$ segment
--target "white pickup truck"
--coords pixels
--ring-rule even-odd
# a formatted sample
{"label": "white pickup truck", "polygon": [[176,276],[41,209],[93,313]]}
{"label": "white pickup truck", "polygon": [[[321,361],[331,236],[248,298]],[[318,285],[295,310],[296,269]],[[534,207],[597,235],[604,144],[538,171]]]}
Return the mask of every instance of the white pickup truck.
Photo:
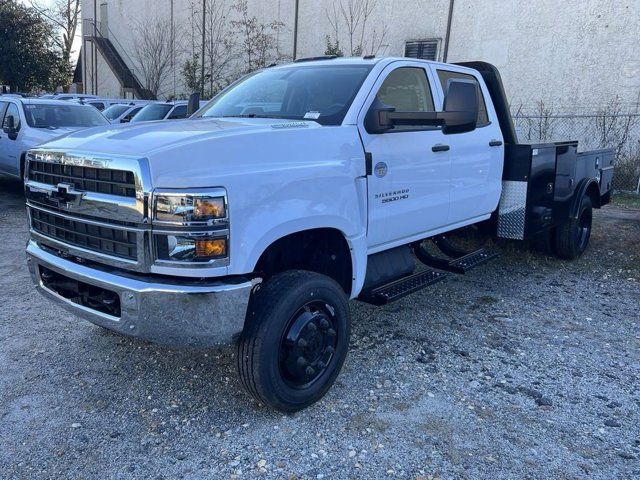
{"label": "white pickup truck", "polygon": [[229,86],[191,119],[92,129],[69,135],[28,153],[25,184],[31,236],[26,252],[34,283],[43,294],[101,327],[161,344],[208,346],[237,342],[237,368],[244,387],[257,399],[282,411],[297,411],[320,399],[334,382],[346,357],[350,333],[349,298],[383,305],[446,278],[447,272],[463,273],[497,255],[485,249],[466,253],[444,234],[474,225],[490,236],[533,241],[564,258],[576,258],[588,245],[593,210],[609,202],[614,153],[607,150],[577,154],[577,142],[525,146],[517,142],[499,74],[493,66],[480,62],[458,65],[399,58],[334,59],[316,58],[261,70]]}

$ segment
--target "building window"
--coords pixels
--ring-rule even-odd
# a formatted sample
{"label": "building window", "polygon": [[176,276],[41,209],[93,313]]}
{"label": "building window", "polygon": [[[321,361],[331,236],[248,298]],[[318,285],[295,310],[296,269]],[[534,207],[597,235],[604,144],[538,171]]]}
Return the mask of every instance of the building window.
{"label": "building window", "polygon": [[439,41],[438,39],[432,39],[428,40],[410,41],[405,43],[405,57],[436,61],[438,57]]}

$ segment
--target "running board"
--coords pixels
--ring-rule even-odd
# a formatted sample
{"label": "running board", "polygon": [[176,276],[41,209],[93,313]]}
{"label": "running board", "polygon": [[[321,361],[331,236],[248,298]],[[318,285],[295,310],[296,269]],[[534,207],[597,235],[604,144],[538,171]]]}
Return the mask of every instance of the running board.
{"label": "running board", "polygon": [[432,255],[421,243],[413,244],[413,250],[415,255],[419,261],[428,266],[453,273],[462,274],[499,256],[497,252],[481,249],[469,253],[461,250],[454,246],[444,237],[433,239],[433,242],[447,258]]}
{"label": "running board", "polygon": [[499,256],[499,253],[482,249],[478,250],[479,251],[469,253],[469,254],[449,262],[449,268],[444,270],[452,271],[451,272],[463,274],[470,270],[491,260]]}
{"label": "running board", "polygon": [[446,278],[446,274],[439,272],[429,270],[413,274],[372,289],[361,294],[358,300],[378,306],[385,305],[443,280]]}

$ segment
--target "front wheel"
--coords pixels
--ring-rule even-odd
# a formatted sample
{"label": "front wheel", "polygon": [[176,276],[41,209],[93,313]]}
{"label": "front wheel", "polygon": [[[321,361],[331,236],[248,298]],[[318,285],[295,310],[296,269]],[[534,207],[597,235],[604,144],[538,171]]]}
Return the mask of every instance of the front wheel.
{"label": "front wheel", "polygon": [[332,385],[341,369],[347,354],[350,334],[350,315],[347,296],[339,285],[327,276],[305,271],[288,271],[273,277],[253,293],[248,309],[245,326],[237,347],[237,367],[242,384],[254,398],[282,412],[294,412],[307,407],[322,398]]}
{"label": "front wheel", "polygon": [[557,228],[555,238],[555,243],[556,251],[559,257],[570,260],[577,258],[585,251],[588,245],[591,233],[592,223],[592,201],[586,194],[581,201],[578,217],[569,219]]}

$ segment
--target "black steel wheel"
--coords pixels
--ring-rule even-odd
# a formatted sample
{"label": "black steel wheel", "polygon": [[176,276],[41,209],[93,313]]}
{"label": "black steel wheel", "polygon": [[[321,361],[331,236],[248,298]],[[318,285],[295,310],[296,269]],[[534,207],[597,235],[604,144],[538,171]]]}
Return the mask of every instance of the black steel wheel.
{"label": "black steel wheel", "polygon": [[336,351],[338,322],[333,307],[325,302],[315,300],[307,303],[294,314],[281,340],[279,348],[279,369],[284,381],[291,387],[301,389],[307,388],[325,373]]}
{"label": "black steel wheel", "polygon": [[555,242],[556,251],[559,257],[571,260],[576,258],[583,254],[588,246],[592,227],[592,203],[590,197],[586,195],[582,198],[577,218],[571,218],[565,222],[556,229]]}
{"label": "black steel wheel", "polygon": [[280,411],[293,412],[303,409],[319,400],[331,387],[340,371],[346,357],[350,333],[350,315],[347,296],[339,285],[330,278],[316,273],[304,271],[289,271],[272,277],[252,295],[243,332],[238,343],[237,356],[237,365],[240,378],[247,391],[258,400]]}

